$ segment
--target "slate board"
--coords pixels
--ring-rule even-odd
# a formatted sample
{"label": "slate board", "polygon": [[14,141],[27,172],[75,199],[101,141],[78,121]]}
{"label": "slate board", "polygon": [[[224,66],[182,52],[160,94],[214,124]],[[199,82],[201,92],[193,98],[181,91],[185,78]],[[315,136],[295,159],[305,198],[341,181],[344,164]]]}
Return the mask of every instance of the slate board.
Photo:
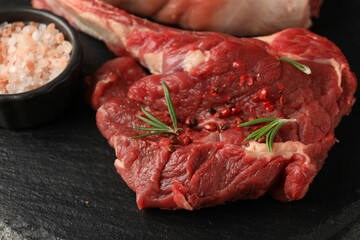
{"label": "slate board", "polygon": [[[36,129],[17,131],[0,129],[0,239],[193,239],[337,239],[360,239],[360,162],[357,153],[360,147],[360,113],[359,104],[355,105],[350,116],[344,119],[335,132],[339,142],[331,151],[325,165],[311,186],[309,193],[303,200],[285,204],[265,197],[255,201],[242,201],[192,212],[151,209],[140,211],[136,208],[135,195],[116,174],[113,163],[115,157],[113,151],[98,131],[95,124],[95,114],[85,102],[80,88],[79,94],[72,107],[61,117],[55,121]],[[343,51],[355,73],[360,77],[360,1],[334,1],[326,0],[323,6],[320,19],[315,20],[313,31],[334,41]],[[113,57],[103,44],[87,36],[80,34],[85,53],[84,75],[94,70],[105,61]],[[2,1],[0,3],[0,9],[18,6],[29,5],[29,1],[25,0]]]}

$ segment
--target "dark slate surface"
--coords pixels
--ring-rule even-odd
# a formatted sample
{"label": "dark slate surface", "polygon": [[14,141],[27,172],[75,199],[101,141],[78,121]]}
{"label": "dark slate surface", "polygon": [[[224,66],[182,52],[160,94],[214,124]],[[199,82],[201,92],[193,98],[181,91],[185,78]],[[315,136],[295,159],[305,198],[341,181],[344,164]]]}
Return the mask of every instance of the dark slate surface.
{"label": "dark slate surface", "polygon": [[[155,209],[140,211],[136,208],[135,195],[116,174],[113,163],[115,157],[113,151],[99,133],[95,124],[94,113],[84,101],[80,89],[79,96],[67,113],[55,121],[37,129],[17,131],[0,129],[0,239],[206,239],[331,239],[335,240],[360,239],[360,163],[358,153],[360,146],[360,119],[359,104],[355,105],[352,114],[342,121],[336,132],[339,142],[331,151],[324,167],[311,186],[309,193],[303,200],[286,204],[277,202],[267,197],[254,201],[240,201],[212,208],[192,212],[180,211],[166,211]],[[323,6],[320,19],[315,21],[313,31],[327,37],[339,45],[348,59],[354,72],[360,77],[360,1],[333,1],[327,0]],[[84,74],[91,72],[106,60],[112,57],[103,44],[82,34],[81,38],[85,51]],[[0,0],[0,9],[29,4],[27,0]]]}

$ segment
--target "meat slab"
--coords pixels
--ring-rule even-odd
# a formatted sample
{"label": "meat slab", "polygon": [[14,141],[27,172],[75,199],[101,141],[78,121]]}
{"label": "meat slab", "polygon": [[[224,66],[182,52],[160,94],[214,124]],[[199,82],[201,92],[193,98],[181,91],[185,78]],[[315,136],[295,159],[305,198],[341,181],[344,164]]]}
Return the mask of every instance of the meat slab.
{"label": "meat slab", "polygon": [[[97,111],[97,126],[116,152],[115,167],[129,187],[136,192],[136,200],[139,208],[155,207],[167,209],[184,209],[191,210],[240,199],[255,199],[267,193],[281,201],[290,201],[303,198],[315,176],[322,167],[328,152],[335,142],[334,130],[343,116],[349,113],[354,102],[354,94],[357,83],[342,52],[329,40],[303,29],[289,29],[269,36],[256,38],[237,38],[223,34],[207,32],[188,32],[164,27],[136,17],[102,2],[90,0],[33,0],[34,7],[45,8],[65,17],[77,28],[105,42],[116,55],[127,53],[132,57],[121,57],[108,62],[92,76],[87,79],[91,104]],[[135,115],[142,115],[141,107],[145,107],[149,112],[166,123],[171,124],[163,92],[162,81],[168,86],[181,130],[178,136],[157,135],[136,139],[132,138],[144,132],[135,131],[135,126],[147,126]],[[243,141],[255,128],[238,128],[239,123],[260,117],[275,117],[297,120],[284,125],[277,134],[271,153],[262,141]],[[280,55],[308,65],[312,72],[309,76],[287,62],[279,61]],[[151,71],[149,76],[137,62]]]}
{"label": "meat slab", "polygon": [[102,0],[129,12],[144,17],[149,17],[163,23],[181,26],[185,29],[222,32],[239,36],[256,36],[269,34],[291,27],[310,27],[311,23],[311,17],[318,16],[322,0],[242,0],[167,0]]}

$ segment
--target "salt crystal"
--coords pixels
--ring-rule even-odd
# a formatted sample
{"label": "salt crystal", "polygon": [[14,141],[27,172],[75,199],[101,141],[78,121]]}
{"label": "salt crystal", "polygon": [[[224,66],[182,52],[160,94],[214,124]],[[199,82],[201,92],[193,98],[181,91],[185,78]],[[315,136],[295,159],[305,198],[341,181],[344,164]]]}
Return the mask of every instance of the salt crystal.
{"label": "salt crystal", "polygon": [[59,54],[63,54],[64,53],[64,49],[62,45],[59,45],[56,49]]}
{"label": "salt crystal", "polygon": [[41,25],[40,23],[38,27],[39,31],[42,31],[46,28],[46,24],[41,23]]}
{"label": "salt crystal", "polygon": [[31,32],[32,28],[32,27],[28,25],[26,26],[21,30],[23,33],[27,33]]}
{"label": "salt crystal", "polygon": [[68,55],[69,55],[72,49],[72,46],[70,42],[66,41],[65,40],[62,44],[64,51],[65,54]]}
{"label": "salt crystal", "polygon": [[10,46],[8,50],[8,54],[10,54],[14,53],[16,49],[15,46],[11,45]]}
{"label": "salt crystal", "polygon": [[32,39],[35,41],[38,41],[40,37],[40,35],[39,31],[34,31],[32,35]]}
{"label": "salt crystal", "polygon": [[11,46],[15,46],[16,42],[17,44],[17,39],[15,38],[11,38],[8,40],[8,44]]}
{"label": "salt crystal", "polygon": [[16,67],[15,66],[11,66],[9,69],[10,74],[11,73],[15,73],[16,71]]}

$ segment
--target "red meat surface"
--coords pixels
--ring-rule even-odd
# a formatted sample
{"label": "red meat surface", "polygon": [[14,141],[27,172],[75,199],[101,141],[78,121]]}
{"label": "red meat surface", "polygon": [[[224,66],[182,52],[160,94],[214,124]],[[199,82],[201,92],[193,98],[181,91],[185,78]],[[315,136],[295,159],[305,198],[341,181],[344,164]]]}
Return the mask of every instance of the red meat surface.
{"label": "red meat surface", "polygon": [[[320,170],[329,151],[335,142],[334,130],[343,116],[349,113],[354,102],[354,94],[357,83],[342,52],[327,39],[303,29],[288,29],[269,36],[256,38],[237,38],[224,34],[205,32],[187,32],[161,26],[135,17],[104,3],[90,0],[33,0],[34,6],[48,9],[67,18],[77,28],[104,41],[117,54],[129,53],[133,58],[123,57],[108,62],[88,79],[90,104],[97,110],[96,118],[99,129],[116,153],[115,167],[129,187],[135,192],[138,208],[155,207],[167,209],[186,209],[191,210],[240,199],[255,199],[268,192],[279,201],[291,201],[303,198],[313,179]],[[142,115],[141,106],[167,124],[171,125],[161,81],[168,86],[181,130],[178,136],[157,135],[136,139],[132,138],[142,133],[134,128],[147,125],[135,116]],[[297,120],[284,125],[277,134],[271,153],[263,141],[243,141],[255,128],[238,128],[239,123],[260,117],[273,117]],[[312,73],[307,75],[288,63],[278,60],[281,55],[310,66]],[[134,58],[153,74],[147,75],[143,69]]]}

